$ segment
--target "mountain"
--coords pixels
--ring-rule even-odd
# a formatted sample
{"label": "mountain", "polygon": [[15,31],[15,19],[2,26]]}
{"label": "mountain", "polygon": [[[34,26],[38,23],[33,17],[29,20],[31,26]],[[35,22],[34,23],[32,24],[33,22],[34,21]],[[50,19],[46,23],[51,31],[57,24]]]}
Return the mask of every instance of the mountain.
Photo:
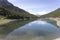
{"label": "mountain", "polygon": [[57,9],[45,15],[40,16],[40,18],[45,18],[54,17],[52,18],[60,17],[60,8]]}
{"label": "mountain", "polygon": [[32,14],[31,14],[28,12],[22,9],[15,6],[9,2],[7,1],[9,0],[0,0],[0,15],[5,16],[3,17],[14,19],[26,18],[30,19],[28,18],[35,18],[36,16]]}

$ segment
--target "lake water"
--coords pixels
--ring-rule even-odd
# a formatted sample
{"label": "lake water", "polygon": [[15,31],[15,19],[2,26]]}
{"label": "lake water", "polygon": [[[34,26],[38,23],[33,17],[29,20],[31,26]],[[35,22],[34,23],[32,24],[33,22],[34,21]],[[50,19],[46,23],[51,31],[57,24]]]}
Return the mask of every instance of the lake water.
{"label": "lake water", "polygon": [[14,30],[10,33],[8,35],[6,38],[6,40],[60,40],[60,29],[53,25],[44,21],[38,20],[31,22],[21,27]]}

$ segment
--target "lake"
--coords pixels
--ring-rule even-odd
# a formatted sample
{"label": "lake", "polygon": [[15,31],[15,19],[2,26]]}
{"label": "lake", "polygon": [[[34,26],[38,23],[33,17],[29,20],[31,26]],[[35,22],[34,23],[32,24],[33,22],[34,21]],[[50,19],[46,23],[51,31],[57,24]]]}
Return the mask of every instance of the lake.
{"label": "lake", "polygon": [[37,20],[32,22],[31,22],[21,27],[14,30],[10,33],[8,35],[6,38],[6,40],[60,40],[60,29],[53,25],[45,21]]}

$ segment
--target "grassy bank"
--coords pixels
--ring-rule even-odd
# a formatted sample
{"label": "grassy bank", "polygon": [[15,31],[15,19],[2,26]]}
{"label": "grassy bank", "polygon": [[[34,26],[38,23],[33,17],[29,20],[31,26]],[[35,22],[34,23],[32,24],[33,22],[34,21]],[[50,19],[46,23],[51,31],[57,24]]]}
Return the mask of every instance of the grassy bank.
{"label": "grassy bank", "polygon": [[7,23],[13,20],[7,19],[0,19],[0,25],[6,24]]}
{"label": "grassy bank", "polygon": [[[22,20],[24,21],[18,20],[14,20],[16,21],[11,21],[5,24],[1,25],[0,26],[0,34],[4,34],[2,35],[6,34],[5,35],[9,33],[15,29],[24,25],[27,23],[31,22],[33,20],[24,20],[26,21]],[[6,20],[5,19],[5,21],[6,21]]]}

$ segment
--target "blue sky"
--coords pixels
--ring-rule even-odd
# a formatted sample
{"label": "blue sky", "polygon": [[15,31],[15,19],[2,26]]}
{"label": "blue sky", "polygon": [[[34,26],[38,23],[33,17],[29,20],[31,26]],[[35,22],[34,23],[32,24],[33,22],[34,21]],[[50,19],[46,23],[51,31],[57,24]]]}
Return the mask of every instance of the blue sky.
{"label": "blue sky", "polygon": [[60,7],[60,0],[7,0],[10,2],[14,5],[16,6],[29,12],[36,15],[42,15],[50,12]]}

